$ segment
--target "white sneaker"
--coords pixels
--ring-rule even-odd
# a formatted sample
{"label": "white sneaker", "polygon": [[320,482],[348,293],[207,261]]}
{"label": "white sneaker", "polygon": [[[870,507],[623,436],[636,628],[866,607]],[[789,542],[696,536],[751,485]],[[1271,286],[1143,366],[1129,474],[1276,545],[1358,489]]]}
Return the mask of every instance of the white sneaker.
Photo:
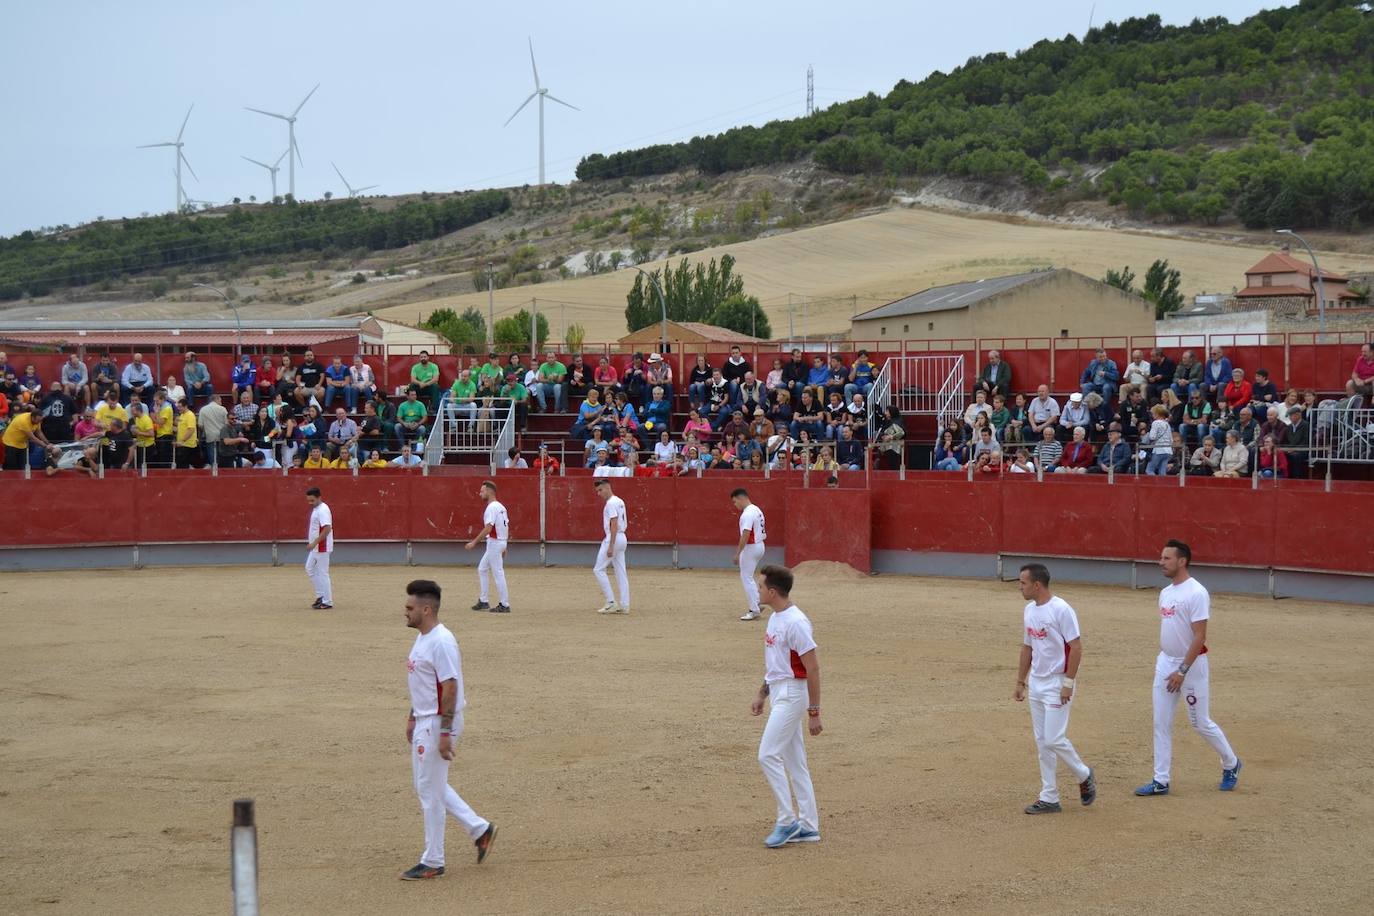
{"label": "white sneaker", "polygon": [[629,607],[617,603],[611,613],[622,615],[628,615],[630,611]]}
{"label": "white sneaker", "polygon": [[616,613],[618,606],[615,601],[607,601],[605,605],[598,609],[596,613],[607,614]]}
{"label": "white sneaker", "polygon": [[739,618],[742,621],[750,621],[758,619],[761,615],[760,611],[749,610],[744,615]]}

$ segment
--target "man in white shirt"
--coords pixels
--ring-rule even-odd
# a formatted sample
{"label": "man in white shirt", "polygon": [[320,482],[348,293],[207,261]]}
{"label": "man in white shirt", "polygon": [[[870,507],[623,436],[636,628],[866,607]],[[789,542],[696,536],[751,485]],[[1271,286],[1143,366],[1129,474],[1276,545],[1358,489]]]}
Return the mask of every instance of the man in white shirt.
{"label": "man in white shirt", "polygon": [[529,465],[520,453],[518,448],[512,446],[508,451],[507,457],[503,462],[503,468],[508,469],[528,469]]}
{"label": "man in white shirt", "polygon": [[[474,549],[481,540],[486,539],[485,552],[477,567],[479,587],[479,599],[471,608],[475,611],[489,611],[493,613],[510,613],[509,600],[503,563],[509,537],[509,517],[504,505],[497,500],[497,485],[489,480],[484,482],[479,489],[479,496],[484,502],[483,527],[464,547],[469,550]],[[488,574],[495,580],[499,603],[493,608],[489,603]]]}
{"label": "man in white shirt", "polygon": [[764,515],[761,509],[753,504],[745,488],[737,488],[731,492],[731,501],[739,514],[739,540],[733,562],[738,565],[748,608],[740,620],[747,621],[758,619],[761,615],[759,590],[754,577],[764,554],[766,533]]}
{"label": "man in white shirt", "polygon": [[406,442],[402,447],[399,455],[390,462],[393,466],[404,467],[414,467],[418,466],[422,463],[422,459],[418,456],[414,454],[412,445]]}
{"label": "man in white shirt", "polygon": [[[630,608],[629,586],[625,558],[627,543],[627,513],[624,501],[613,493],[609,480],[605,477],[596,479],[594,486],[596,493],[604,501],[603,516],[603,529],[605,537],[599,548],[593,571],[605,597],[605,605],[598,609],[598,613],[628,615]],[[614,567],[621,598],[617,601],[606,572],[607,565]]]}
{"label": "man in white shirt", "polygon": [[316,593],[316,600],[312,605],[312,609],[332,609],[332,586],[329,573],[330,561],[334,544],[334,537],[331,509],[323,502],[319,488],[311,487],[306,492],[306,499],[311,508],[309,523],[307,556],[305,568]]}
{"label": "man in white shirt", "polygon": [[131,394],[136,394],[145,398],[150,397],[153,384],[153,377],[151,368],[143,361],[143,353],[134,353],[131,361],[124,369],[121,376],[122,397],[126,401]]}
{"label": "man in white shirt", "polygon": [[1131,360],[1125,368],[1119,388],[1119,401],[1123,403],[1126,401],[1131,388],[1138,388],[1144,396],[1151,370],[1150,362],[1144,359],[1142,351],[1133,349],[1131,356]]}
{"label": "man in white shirt", "polygon": [[1066,735],[1076,676],[1081,660],[1081,638],[1075,611],[1051,591],[1049,570],[1042,564],[1032,563],[1021,567],[1018,580],[1021,595],[1028,601],[1023,613],[1024,632],[1013,699],[1020,703],[1028,697],[1043,786],[1038,799],[1023,810],[1029,815],[1061,812],[1056,774],[1058,761],[1062,759],[1078,780],[1082,806],[1091,805],[1097,796],[1094,773],[1081,759]]}
{"label": "man in white shirt", "polygon": [[1151,782],[1136,789],[1134,794],[1141,796],[1167,795],[1170,790],[1173,719],[1180,696],[1186,699],[1190,724],[1219,754],[1223,771],[1219,787],[1220,791],[1233,791],[1242,765],[1219,726],[1209,718],[1209,669],[1206,641],[1207,625],[1210,614],[1210,595],[1190,574],[1191,550],[1185,542],[1170,539],[1162,549],[1159,563],[1162,573],[1172,583],[1161,590],[1159,612],[1161,617],[1160,652],[1157,659],[1153,690],[1154,746],[1154,777]]}
{"label": "man in white shirt", "polygon": [[1037,397],[1032,399],[1027,409],[1027,420],[1036,441],[1042,437],[1042,430],[1048,426],[1052,428],[1057,423],[1060,413],[1060,409],[1057,401],[1050,397],[1048,386],[1043,384],[1038,387]]}
{"label": "man in white shirt", "polygon": [[440,878],[445,872],[444,844],[445,814],[452,815],[464,828],[476,847],[478,865],[484,861],[496,837],[496,826],[477,815],[448,783],[448,771],[455,743],[462,734],[465,703],[460,651],[454,635],[437,620],[442,591],[436,582],[418,579],[406,585],[405,619],[408,627],[420,631],[407,660],[408,684],[412,707],[407,720],[406,739],[411,748],[413,782],[424,820],[425,849],[419,863],[401,875],[402,881]]}
{"label": "man in white shirt", "polygon": [[774,831],[763,842],[772,849],[791,843],[819,841],[818,811],[801,732],[804,717],[813,738],[821,733],[820,668],[811,623],[789,597],[794,580],[791,569],[771,564],[757,573],[761,602],[772,610],[764,638],[765,680],[750,706],[753,716],[761,715],[765,699],[772,705],[759,748],[758,759],[778,805]]}

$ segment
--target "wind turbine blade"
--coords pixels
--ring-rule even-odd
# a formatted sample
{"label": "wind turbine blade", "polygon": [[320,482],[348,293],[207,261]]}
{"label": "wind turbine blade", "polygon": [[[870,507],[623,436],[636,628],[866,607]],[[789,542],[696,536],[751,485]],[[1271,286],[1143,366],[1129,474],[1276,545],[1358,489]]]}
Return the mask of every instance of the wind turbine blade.
{"label": "wind turbine blade", "polygon": [[570,109],[580,111],[580,109],[572,105],[557,98],[546,92],[545,97],[549,100],[553,101],[570,108]]}
{"label": "wind turbine blade", "polygon": [[354,192],[355,193],[353,188],[348,183],[346,179],[333,161],[329,163],[344,184],[351,197]]}
{"label": "wind turbine blade", "polygon": [[178,151],[178,154],[181,160],[194,178],[198,181],[198,177],[191,166],[188,160],[182,152]]}
{"label": "wind turbine blade", "polygon": [[260,109],[245,106],[245,110],[247,110],[284,120],[290,120],[286,115],[271,112]]}
{"label": "wind turbine blade", "polygon": [[364,191],[374,189],[380,186],[378,185],[372,185],[368,186],[364,186],[356,189],[351,189],[353,194],[358,194]]}
{"label": "wind turbine blade", "polygon": [[177,136],[176,141],[180,142],[191,113],[194,107],[194,103],[192,103],[187,112]]}
{"label": "wind turbine blade", "polygon": [[279,166],[282,160],[287,156],[290,151],[289,147],[288,150],[284,151],[273,164],[273,167]]}
{"label": "wind turbine blade", "polygon": [[273,168],[265,163],[264,163],[246,156],[242,156],[240,157],[251,163],[256,164],[270,171]]}
{"label": "wind turbine blade", "polygon": [[529,103],[532,100],[538,95],[538,91],[530,94],[530,96],[523,102],[503,125],[503,127],[508,125]]}
{"label": "wind turbine blade", "polygon": [[298,105],[292,113],[290,117],[294,118],[303,107],[309,99],[318,89],[320,85],[318,82],[316,85]]}
{"label": "wind turbine blade", "polygon": [[178,144],[174,142],[164,142],[160,143],[141,145],[135,148],[153,148],[162,147],[177,146]]}
{"label": "wind turbine blade", "polygon": [[299,164],[303,167],[304,163],[299,150],[299,144],[293,140],[293,143],[295,151],[296,158]]}
{"label": "wind turbine blade", "polygon": [[537,91],[540,87],[540,85],[532,44],[532,38],[527,37],[527,41],[529,42],[529,47],[531,63],[536,89]]}

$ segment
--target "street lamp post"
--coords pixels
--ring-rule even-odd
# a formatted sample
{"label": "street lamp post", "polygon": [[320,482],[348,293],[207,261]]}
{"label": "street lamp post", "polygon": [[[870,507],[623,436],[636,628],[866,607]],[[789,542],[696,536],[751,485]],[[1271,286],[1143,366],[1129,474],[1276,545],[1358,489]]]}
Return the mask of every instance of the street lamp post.
{"label": "street lamp post", "polygon": [[1319,310],[1319,333],[1326,333],[1324,284],[1321,272],[1315,254],[1309,245],[1301,236],[1289,229],[1277,229],[1276,233],[1290,236],[1298,240],[1306,250],[1313,263],[1316,282]]}
{"label": "street lamp post", "polygon": [[650,283],[657,295],[660,303],[662,317],[661,324],[661,340],[660,353],[667,353],[668,332],[666,310],[666,301],[660,285],[656,279],[649,273],[637,266],[630,265]]}
{"label": "street lamp post", "polygon": [[236,343],[235,366],[241,358],[243,352],[242,343],[242,326],[240,316],[236,306],[223,290],[206,284],[196,283],[192,287],[206,289],[219,295],[232,310],[236,321]]}

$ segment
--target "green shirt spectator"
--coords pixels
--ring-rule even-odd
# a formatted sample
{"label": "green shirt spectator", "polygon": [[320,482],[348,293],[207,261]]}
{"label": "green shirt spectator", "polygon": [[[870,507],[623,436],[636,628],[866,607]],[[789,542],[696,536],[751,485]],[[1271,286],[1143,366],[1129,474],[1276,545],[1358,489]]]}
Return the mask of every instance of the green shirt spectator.
{"label": "green shirt spectator", "polygon": [[426,387],[436,383],[439,373],[439,369],[436,363],[428,361],[428,354],[422,354],[422,361],[415,364],[411,370],[411,381],[419,386]]}
{"label": "green shirt spectator", "polygon": [[553,410],[560,412],[566,411],[566,390],[563,383],[567,374],[567,367],[559,361],[553,350],[546,353],[546,360],[538,368],[536,375],[537,380],[532,393],[539,403],[542,410],[549,410],[548,399],[551,394],[554,400]]}
{"label": "green shirt spectator", "polygon": [[478,367],[477,372],[478,378],[492,377],[500,379],[504,377],[505,371],[504,367],[500,364],[497,354],[491,353],[487,362]]}
{"label": "green shirt spectator", "polygon": [[451,395],[454,400],[471,400],[475,398],[477,390],[477,385],[469,378],[461,376],[452,383],[450,390]]}
{"label": "green shirt spectator", "polygon": [[566,377],[567,367],[554,357],[541,364],[538,369],[538,374],[540,382],[560,382]]}
{"label": "green shirt spectator", "polygon": [[414,424],[423,423],[427,416],[425,404],[417,399],[408,399],[397,406],[397,418],[401,423]]}

